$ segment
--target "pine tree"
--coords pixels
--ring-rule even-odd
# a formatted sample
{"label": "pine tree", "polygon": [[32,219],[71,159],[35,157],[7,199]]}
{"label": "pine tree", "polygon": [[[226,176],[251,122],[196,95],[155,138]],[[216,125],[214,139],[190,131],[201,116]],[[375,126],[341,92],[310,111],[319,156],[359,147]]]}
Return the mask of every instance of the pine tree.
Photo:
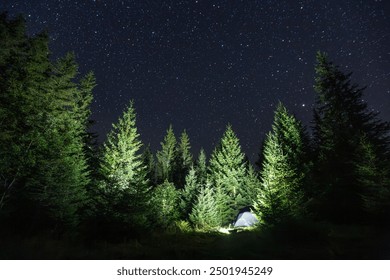
{"label": "pine tree", "polygon": [[0,63],[0,89],[1,93],[0,120],[0,172],[4,181],[0,205],[1,209],[8,198],[10,207],[14,206],[15,215],[11,220],[18,223],[19,216],[32,218],[23,225],[41,227],[40,223],[55,224],[57,229],[62,229],[66,226],[74,226],[78,223],[80,210],[85,202],[86,195],[85,188],[89,181],[83,136],[86,130],[85,123],[82,116],[88,116],[90,99],[86,93],[82,94],[82,86],[75,81],[77,74],[77,65],[70,54],[53,65],[49,60],[48,34],[42,33],[29,38],[26,34],[24,21],[21,17],[9,22],[4,14],[0,17],[1,42]]}
{"label": "pine tree", "polygon": [[154,220],[157,225],[163,228],[166,228],[179,218],[179,213],[178,209],[179,197],[178,192],[173,184],[167,181],[164,182],[164,183],[157,186],[153,191],[153,196],[151,205],[153,210],[152,215]]}
{"label": "pine tree", "polygon": [[303,171],[302,164],[303,166],[306,154],[305,145],[308,143],[307,136],[301,123],[293,115],[289,114],[286,108],[280,101],[275,112],[275,119],[273,129],[274,132],[277,136],[284,152],[296,169]]}
{"label": "pine tree", "polygon": [[[362,202],[359,195],[362,190],[354,175],[354,167],[352,159],[358,148],[363,134],[374,147],[378,157],[385,161],[388,161],[390,137],[389,139],[390,124],[379,120],[378,114],[368,110],[367,105],[363,99],[363,88],[351,83],[351,74],[344,74],[338,68],[330,62],[325,54],[318,52],[317,57],[315,88],[317,93],[316,106],[314,113],[315,152],[317,156],[315,160],[315,177],[318,188],[317,195],[327,204],[327,216],[332,219],[350,221],[360,214]],[[326,201],[332,201],[332,205],[326,203]]]}
{"label": "pine tree", "polygon": [[245,188],[244,180],[245,180],[246,171],[245,156],[241,150],[238,138],[233,131],[231,126],[229,124],[222,138],[219,146],[213,153],[210,160],[210,174],[215,191],[217,204],[219,210],[219,214],[221,218],[222,225],[226,225],[232,222],[241,208],[247,206],[243,197],[243,195],[246,191],[241,188]]}
{"label": "pine tree", "polygon": [[195,169],[197,174],[198,180],[200,185],[205,185],[207,180],[208,174],[207,160],[205,152],[203,148],[201,148],[199,155],[197,160]]}
{"label": "pine tree", "polygon": [[[37,176],[27,184],[34,189],[35,196],[42,205],[49,208],[50,215],[61,223],[73,225],[77,224],[78,214],[79,210],[83,207],[87,200],[86,188],[90,180],[86,155],[85,141],[87,125],[87,121],[90,113],[89,108],[92,99],[91,92],[79,91],[79,85],[73,81],[77,75],[77,65],[72,54],[69,54],[58,61],[53,67],[53,73],[48,82],[48,90],[47,94],[53,100],[58,99],[50,109],[49,122],[43,133],[47,145],[45,150],[42,151],[44,157],[34,169],[39,175]],[[37,186],[46,186],[43,188],[37,188]]]}
{"label": "pine tree", "polygon": [[261,188],[258,192],[257,198],[254,205],[261,222],[267,224],[279,223],[291,214],[288,203],[289,203],[289,179],[294,176],[293,171],[288,167],[287,157],[284,153],[275,134],[269,133],[266,137],[263,154],[264,158],[261,174]]}
{"label": "pine tree", "polygon": [[147,172],[147,177],[149,181],[153,184],[155,184],[156,180],[156,174],[155,165],[155,161],[154,156],[150,149],[150,145],[148,145],[144,150],[141,157],[143,162],[144,166],[146,166]]}
{"label": "pine tree", "polygon": [[196,172],[194,168],[195,167],[191,167],[186,177],[184,189],[180,191],[180,204],[181,216],[183,219],[187,219],[189,215],[195,201],[199,186],[200,186],[198,180]]}
{"label": "pine tree", "polygon": [[147,170],[141,158],[140,150],[142,145],[136,126],[136,114],[133,105],[131,101],[117,124],[113,124],[113,129],[108,135],[107,140],[103,146],[100,169],[100,174],[102,178],[100,185],[104,195],[103,202],[103,206],[106,212],[106,217],[120,223],[142,228],[147,226],[148,206],[150,198],[150,187],[147,178]]}
{"label": "pine tree", "polygon": [[93,99],[92,92],[96,85],[96,80],[93,72],[89,72],[86,76],[81,79],[79,85],[79,89],[76,93],[75,97],[75,101],[77,105],[77,111],[74,113],[77,114],[77,118],[82,125],[83,129],[80,131],[80,135],[82,135],[85,148],[85,153],[92,173],[97,166],[97,135],[91,132],[89,132],[94,122],[91,119],[91,111],[90,107]]}
{"label": "pine tree", "polygon": [[247,206],[253,206],[258,194],[260,186],[260,180],[259,180],[257,172],[255,170],[252,165],[248,164],[247,171],[245,178],[244,183],[246,187],[244,188],[243,189],[243,203]]}
{"label": "pine tree", "polygon": [[190,150],[191,149],[190,142],[188,135],[185,130],[181,134],[177,149],[176,162],[175,164],[176,168],[174,175],[174,182],[176,186],[180,189],[180,188],[184,188],[185,180],[187,174],[190,168],[193,163],[193,158],[191,153]]}
{"label": "pine tree", "polygon": [[[32,167],[39,158],[39,150],[45,142],[41,132],[45,130],[46,120],[45,116],[48,112],[47,101],[43,88],[51,70],[48,54],[47,34],[39,34],[32,38],[26,36],[25,21],[21,16],[13,20],[9,20],[4,12],[0,17],[0,93],[0,172],[2,181],[1,188],[0,211],[6,204],[8,199],[26,197],[25,193],[11,194],[22,189],[24,185],[23,181],[33,175],[30,171]],[[13,204],[27,205],[27,203],[14,201]]]}
{"label": "pine tree", "polygon": [[272,132],[268,133],[264,143],[262,168],[261,173],[261,187],[257,194],[257,198],[255,202],[255,207],[262,222],[270,224],[280,222],[290,217],[296,217],[302,214],[303,208],[303,182],[305,175],[301,166],[304,165],[304,156],[303,143],[302,139],[304,134],[301,124],[296,120],[294,116],[290,115],[282,104],[279,104],[276,110],[272,128]]}
{"label": "pine tree", "polygon": [[90,178],[92,179],[97,176],[98,162],[98,151],[97,134],[90,131],[92,126],[94,122],[91,118],[91,111],[90,107],[93,99],[92,91],[96,86],[96,81],[95,76],[93,72],[89,72],[88,74],[83,77],[80,81],[79,86],[79,90],[76,92],[75,101],[77,105],[75,114],[76,114],[79,121],[83,128],[80,132],[81,137],[82,136],[84,144],[84,149],[89,168]]}
{"label": "pine tree", "polygon": [[198,195],[195,203],[190,214],[189,219],[194,228],[201,231],[206,231],[215,229],[219,227],[221,223],[220,218],[218,212],[219,212],[216,200],[215,199],[216,196],[211,187],[210,183],[208,183],[202,187]]}
{"label": "pine tree", "polygon": [[360,144],[354,157],[353,161],[355,168],[355,173],[356,179],[362,190],[361,195],[364,209],[369,215],[368,217],[371,222],[375,222],[382,223],[387,220],[390,213],[390,177],[389,168],[386,162],[382,161],[377,155],[377,153],[374,149],[374,145],[368,142],[367,138],[363,135],[361,139]]}
{"label": "pine tree", "polygon": [[173,174],[176,168],[175,164],[175,160],[177,156],[176,142],[176,138],[173,131],[172,125],[170,125],[164,138],[164,140],[161,144],[161,151],[157,151],[157,183],[161,183],[168,179],[169,182],[173,182]]}

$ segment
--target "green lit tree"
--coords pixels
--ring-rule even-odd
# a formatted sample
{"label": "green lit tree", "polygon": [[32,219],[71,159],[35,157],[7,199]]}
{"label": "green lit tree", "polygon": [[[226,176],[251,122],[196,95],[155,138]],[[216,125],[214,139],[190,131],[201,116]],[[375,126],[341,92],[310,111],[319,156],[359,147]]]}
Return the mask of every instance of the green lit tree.
{"label": "green lit tree", "polygon": [[204,231],[213,230],[219,227],[221,223],[217,203],[215,198],[216,196],[209,182],[206,185],[202,187],[198,195],[189,217],[189,219],[193,227],[197,230]]}
{"label": "green lit tree", "polygon": [[140,150],[142,144],[139,138],[136,126],[136,114],[133,105],[131,101],[117,124],[113,124],[113,129],[108,135],[107,140],[103,145],[100,169],[100,174],[102,179],[99,186],[102,192],[103,198],[102,208],[104,209],[106,217],[114,222],[122,223],[135,227],[145,227],[147,223],[148,212],[150,196],[150,188],[147,176],[147,169],[142,160]]}
{"label": "green lit tree", "polygon": [[[43,158],[35,167],[36,177],[27,184],[33,188],[34,196],[39,200],[41,205],[47,207],[51,216],[60,223],[69,224],[76,224],[79,210],[85,205],[87,197],[86,188],[90,180],[86,152],[87,123],[90,113],[89,106],[92,100],[92,87],[87,89],[74,82],[78,68],[73,54],[69,54],[63,58],[59,59],[53,67],[53,75],[49,78],[47,95],[56,101],[51,107],[49,122],[44,132],[46,145],[42,153]],[[35,186],[46,186],[41,188]]]}
{"label": "green lit tree", "polygon": [[204,149],[202,148],[200,151],[196,164],[195,169],[197,174],[198,180],[200,185],[205,185],[208,175],[207,159],[206,156]]}
{"label": "green lit tree", "polygon": [[288,166],[287,157],[284,153],[275,135],[271,133],[268,133],[264,145],[263,157],[264,157],[261,175],[261,188],[258,192],[257,198],[254,205],[257,215],[260,219],[260,222],[267,224],[279,223],[291,215],[288,198],[289,196],[289,178],[294,176],[293,170]]}
{"label": "green lit tree", "polygon": [[244,196],[246,184],[244,184],[246,173],[246,169],[245,156],[241,150],[238,138],[233,131],[231,126],[228,125],[219,145],[214,151],[210,160],[210,175],[211,181],[215,190],[216,200],[222,225],[226,225],[232,222],[235,218],[238,212],[242,207],[246,206]]}
{"label": "green lit tree", "polygon": [[[46,143],[43,133],[48,121],[45,116],[50,110],[45,92],[41,88],[46,88],[45,84],[50,74],[51,68],[48,56],[48,42],[46,34],[39,34],[31,38],[26,36],[25,21],[21,16],[13,20],[9,20],[4,12],[0,17],[0,93],[0,176],[2,180],[0,190],[0,210],[7,205],[14,210],[17,204],[26,206],[30,203],[19,201],[23,198],[28,198],[27,191],[21,191],[24,187],[24,181],[34,174],[30,171],[40,159],[41,149]],[[35,210],[29,209],[30,212]]]}
{"label": "green lit tree", "polygon": [[157,183],[161,183],[168,179],[169,182],[173,182],[173,177],[175,169],[175,160],[177,156],[176,142],[176,138],[173,131],[172,125],[170,125],[164,138],[164,140],[161,144],[161,150],[157,152]]}
{"label": "green lit tree", "polygon": [[79,85],[79,89],[76,94],[75,99],[78,108],[76,113],[79,120],[82,125],[81,135],[83,136],[83,141],[85,144],[85,153],[87,157],[89,167],[92,174],[97,167],[97,136],[94,132],[90,132],[91,128],[94,123],[91,119],[91,111],[90,106],[93,99],[92,92],[96,85],[96,79],[93,72],[89,72],[86,76],[81,79]]}
{"label": "green lit tree", "polygon": [[151,203],[153,219],[158,226],[162,228],[166,228],[173,224],[179,217],[178,202],[179,204],[179,196],[178,192],[173,184],[167,181],[164,182],[164,183],[157,186],[153,191],[153,195]]}
{"label": "green lit tree", "polygon": [[[43,33],[31,37],[27,37],[24,21],[21,17],[14,20],[8,20],[4,13],[0,17],[0,93],[0,173],[3,180],[0,202],[0,208],[7,207],[9,213],[13,213],[12,222],[16,223],[24,216],[24,226],[40,228],[40,223],[47,225],[55,225],[56,229],[77,225],[81,208],[85,204],[86,194],[86,186],[89,182],[89,174],[87,165],[85,140],[86,130],[86,120],[90,114],[89,105],[92,99],[91,92],[94,86],[86,87],[86,81],[93,78],[85,77],[79,84],[76,80],[77,74],[77,66],[72,55],[68,55],[53,64],[49,59],[48,36]],[[25,217],[31,217],[30,221]]]}
{"label": "green lit tree", "polygon": [[263,150],[263,158],[261,174],[261,187],[257,194],[257,198],[255,202],[255,207],[260,218],[261,222],[269,224],[278,223],[288,218],[300,216],[303,212],[303,185],[305,174],[302,165],[304,165],[304,157],[303,138],[304,132],[300,122],[296,120],[294,116],[290,115],[282,104],[279,104],[275,112],[274,122],[272,128],[272,132],[268,133],[265,140]]}
{"label": "green lit tree", "polygon": [[307,150],[308,141],[306,133],[300,121],[299,121],[292,115],[288,112],[285,106],[281,103],[279,103],[275,112],[273,130],[277,137],[284,152],[289,159],[289,160],[296,170],[301,173],[304,173],[305,171],[304,165],[307,158]]}
{"label": "green lit tree", "polygon": [[194,167],[191,167],[186,177],[184,189],[180,190],[180,204],[181,216],[183,219],[187,219],[194,204],[197,194],[199,190],[199,183],[197,177],[196,171],[195,171]]}
{"label": "green lit tree", "polygon": [[252,165],[248,164],[247,171],[246,175],[244,180],[245,188],[243,188],[243,203],[247,206],[253,206],[258,194],[260,186],[260,181],[258,175],[258,174],[255,170]]}

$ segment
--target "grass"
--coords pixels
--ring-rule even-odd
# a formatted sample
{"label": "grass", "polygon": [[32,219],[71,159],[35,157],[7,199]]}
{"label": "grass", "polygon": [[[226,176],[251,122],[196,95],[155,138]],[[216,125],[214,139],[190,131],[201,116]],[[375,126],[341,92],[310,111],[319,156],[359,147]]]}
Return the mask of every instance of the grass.
{"label": "grass", "polygon": [[237,231],[230,234],[189,232],[184,233],[180,232],[166,233],[156,232],[135,238],[128,239],[124,237],[121,241],[112,242],[104,240],[83,240],[72,238],[54,238],[48,234],[43,234],[30,237],[23,237],[14,236],[0,239],[0,259],[390,259],[390,250],[389,231],[358,225],[336,225],[324,223],[303,224],[295,223],[271,228]]}

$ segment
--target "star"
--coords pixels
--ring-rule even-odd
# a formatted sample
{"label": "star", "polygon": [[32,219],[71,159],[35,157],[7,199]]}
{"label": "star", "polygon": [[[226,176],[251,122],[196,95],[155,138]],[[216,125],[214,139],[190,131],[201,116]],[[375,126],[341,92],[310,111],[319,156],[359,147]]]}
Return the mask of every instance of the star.
{"label": "star", "polygon": [[96,122],[92,129],[99,135],[99,143],[103,142],[111,126],[118,118],[128,102],[133,98],[139,117],[139,129],[144,143],[150,143],[151,150],[157,150],[169,123],[188,130],[195,154],[203,146],[208,154],[214,149],[213,142],[217,143],[220,136],[216,131],[223,131],[227,123],[234,123],[234,128],[248,155],[257,155],[259,146],[271,123],[276,104],[280,101],[306,125],[312,121],[313,116],[308,104],[313,104],[316,94],[313,89],[314,77],[315,53],[319,50],[328,52],[331,59],[343,69],[353,72],[353,80],[362,86],[368,85],[365,98],[372,108],[381,110],[381,118],[390,120],[388,57],[387,47],[390,43],[389,11],[379,2],[365,1],[358,5],[352,0],[339,1],[329,0],[325,6],[313,1],[303,1],[299,4],[286,6],[282,2],[258,1],[222,1],[215,3],[204,1],[61,1],[36,0],[21,5],[14,1],[8,1],[3,5],[10,15],[24,14],[29,34],[36,34],[47,29],[50,37],[50,51],[55,59],[71,51],[76,54],[80,74],[95,71],[98,85],[94,91],[94,102],[92,106],[92,117]]}

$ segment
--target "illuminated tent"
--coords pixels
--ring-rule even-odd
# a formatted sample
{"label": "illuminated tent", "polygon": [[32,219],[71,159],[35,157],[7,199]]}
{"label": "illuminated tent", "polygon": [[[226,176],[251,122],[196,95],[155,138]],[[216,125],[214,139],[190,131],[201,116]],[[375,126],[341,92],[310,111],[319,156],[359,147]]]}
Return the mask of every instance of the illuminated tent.
{"label": "illuminated tent", "polygon": [[236,219],[233,224],[235,228],[236,227],[247,227],[255,225],[258,221],[258,220],[254,214],[251,211],[250,207],[246,207],[242,209],[241,209]]}

